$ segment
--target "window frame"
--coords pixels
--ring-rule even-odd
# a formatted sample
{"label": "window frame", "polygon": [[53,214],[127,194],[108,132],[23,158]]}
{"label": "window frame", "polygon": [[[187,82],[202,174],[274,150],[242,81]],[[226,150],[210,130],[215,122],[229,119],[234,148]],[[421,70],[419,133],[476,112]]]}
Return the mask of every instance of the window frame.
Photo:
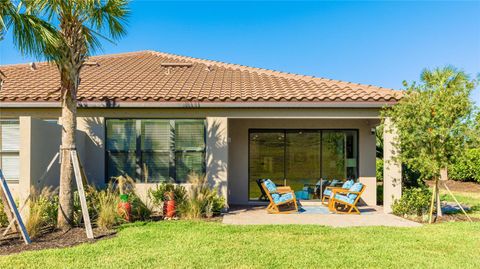
{"label": "window frame", "polygon": [[[186,183],[186,180],[178,180],[176,168],[177,164],[177,158],[175,154],[185,152],[198,152],[202,153],[202,173],[205,174],[206,170],[207,133],[207,123],[206,118],[105,118],[104,124],[105,132],[105,150],[104,148],[105,156],[104,164],[105,172],[105,183],[109,183],[112,177],[108,174],[109,154],[113,152],[107,148],[108,133],[107,122],[110,120],[132,120],[135,122],[136,130],[136,148],[133,150],[129,150],[128,153],[134,152],[135,156],[135,161],[136,171],[134,179],[136,183],[142,183],[157,184],[163,182],[169,182],[177,184]],[[142,150],[142,139],[143,135],[142,128],[142,121],[147,121],[149,120],[158,120],[169,121],[173,138],[169,153],[170,158],[169,163],[169,179],[166,181],[146,181],[142,167],[144,163],[143,153],[153,153],[157,152],[162,153],[168,152],[164,150]],[[203,141],[204,145],[203,150],[199,151],[193,150],[177,150],[175,146],[176,144],[176,120],[182,120],[203,121]],[[123,153],[128,151],[122,151],[114,150],[113,153]]]}

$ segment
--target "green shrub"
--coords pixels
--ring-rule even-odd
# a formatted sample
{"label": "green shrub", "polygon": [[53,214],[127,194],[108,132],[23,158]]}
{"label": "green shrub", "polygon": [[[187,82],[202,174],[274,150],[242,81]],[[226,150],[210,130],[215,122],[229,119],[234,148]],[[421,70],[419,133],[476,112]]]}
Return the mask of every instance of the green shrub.
{"label": "green shrub", "polygon": [[139,196],[134,193],[130,193],[128,198],[131,205],[131,217],[132,221],[137,221],[139,220],[144,221],[150,219],[150,218],[152,211],[149,205],[148,205],[141,200]]}
{"label": "green shrub", "polygon": [[449,169],[449,178],[451,179],[463,181],[475,181],[480,183],[480,148],[470,149],[466,150],[464,155],[453,165]]}
{"label": "green shrub", "polygon": [[377,194],[376,192],[377,205],[383,205],[384,198],[383,191],[383,185],[377,185]]}
{"label": "green shrub", "polygon": [[157,185],[155,189],[153,189],[149,190],[149,196],[154,206],[162,206],[163,203],[165,199],[165,193],[168,192],[173,192],[174,194],[174,199],[176,202],[176,204],[182,204],[185,200],[187,196],[186,188],[180,185],[168,183],[161,183]]}
{"label": "green shrub", "polygon": [[1,200],[0,201],[0,227],[6,227],[8,224],[8,219],[6,213],[5,213],[3,204]]}
{"label": "green shrub", "polygon": [[402,195],[400,199],[395,201],[392,207],[393,211],[393,214],[404,217],[405,216],[410,216],[414,215],[417,216],[421,216],[425,215],[428,211],[430,203],[431,195],[432,195],[429,189],[425,187],[421,187],[415,188],[404,189]]}
{"label": "green shrub", "polygon": [[53,228],[56,226],[58,211],[58,195],[50,188],[43,188],[41,192],[39,192],[33,188],[32,189],[30,195],[30,199],[29,206],[30,210],[26,224],[26,228],[28,233],[32,238],[36,237],[41,233],[42,229],[49,228]]}
{"label": "green shrub", "polygon": [[181,217],[187,219],[198,219],[204,217],[211,217],[215,215],[220,213],[225,206],[225,202],[224,198],[219,195],[217,189],[210,187],[205,176],[200,176],[194,173],[193,173],[188,176],[188,180],[191,185],[191,190],[188,192],[187,199],[178,206]]}
{"label": "green shrub", "polygon": [[383,180],[383,174],[384,164],[383,159],[377,158],[376,161],[376,176],[377,182],[382,182]]}

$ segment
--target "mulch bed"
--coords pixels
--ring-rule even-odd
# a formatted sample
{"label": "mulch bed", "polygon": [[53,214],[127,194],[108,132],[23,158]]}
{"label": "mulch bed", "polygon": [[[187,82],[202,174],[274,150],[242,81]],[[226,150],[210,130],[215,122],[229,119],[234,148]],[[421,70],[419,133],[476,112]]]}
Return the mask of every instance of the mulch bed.
{"label": "mulch bed", "polygon": [[[84,228],[73,228],[65,232],[57,230],[52,232],[45,233],[38,237],[33,239],[31,244],[26,245],[19,234],[12,234],[0,239],[0,255],[6,255],[25,251],[46,249],[53,248],[62,248],[69,247],[85,243],[91,243],[100,240],[113,237],[116,235],[116,231],[112,230],[107,231],[98,229],[94,229],[95,239],[92,240],[87,238]],[[0,229],[0,237],[2,233],[4,229]]]}

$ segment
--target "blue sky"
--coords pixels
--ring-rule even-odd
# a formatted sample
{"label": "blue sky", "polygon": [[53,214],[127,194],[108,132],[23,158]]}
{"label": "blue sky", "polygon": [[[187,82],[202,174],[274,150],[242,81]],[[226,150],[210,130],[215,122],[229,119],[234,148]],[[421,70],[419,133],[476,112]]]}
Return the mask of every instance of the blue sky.
{"label": "blue sky", "polygon": [[[480,1],[461,2],[457,1],[394,2],[390,1],[350,2],[327,2],[319,1],[297,2],[234,2],[228,1],[196,2],[133,1],[130,6],[132,13],[129,20],[128,35],[116,44],[105,43],[103,53],[110,53],[143,50],[147,49],[289,72],[369,84],[400,89],[404,80],[410,81],[417,80],[422,69],[448,65],[453,65],[475,76],[480,72]],[[6,40],[0,43],[0,64],[28,62],[32,59],[22,57],[12,45],[8,35]],[[476,88],[472,98],[480,105],[480,89]]]}

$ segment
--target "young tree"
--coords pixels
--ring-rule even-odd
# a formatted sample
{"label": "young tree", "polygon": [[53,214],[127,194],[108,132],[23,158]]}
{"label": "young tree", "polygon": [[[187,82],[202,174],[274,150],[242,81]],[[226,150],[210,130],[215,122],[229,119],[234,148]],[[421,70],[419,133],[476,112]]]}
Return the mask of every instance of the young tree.
{"label": "young tree", "polygon": [[[394,141],[400,150],[397,160],[421,174],[422,179],[434,179],[437,209],[437,216],[441,215],[439,188],[439,181],[441,170],[445,169],[457,159],[468,146],[470,142],[467,135],[472,125],[472,118],[473,104],[469,96],[476,84],[477,80],[472,80],[463,72],[451,67],[445,67],[432,70],[424,70],[421,75],[421,83],[405,84],[407,88],[405,95],[399,103],[390,108],[384,109],[382,113],[383,118],[389,117],[398,133],[398,141]],[[434,200],[432,196],[432,209]]]}
{"label": "young tree", "polygon": [[100,38],[116,40],[125,35],[125,25],[128,14],[128,0],[28,0],[27,7],[39,12],[38,16],[47,18],[51,21],[57,22],[56,31],[59,37],[59,42],[47,43],[44,51],[44,55],[48,61],[55,63],[60,74],[60,89],[62,108],[61,122],[62,126],[61,160],[60,177],[59,203],[58,228],[67,229],[71,227],[73,215],[73,167],[70,156],[71,151],[75,148],[75,133],[77,125],[76,117],[77,109],[77,92],[79,87],[81,70],[88,56],[101,46]]}

